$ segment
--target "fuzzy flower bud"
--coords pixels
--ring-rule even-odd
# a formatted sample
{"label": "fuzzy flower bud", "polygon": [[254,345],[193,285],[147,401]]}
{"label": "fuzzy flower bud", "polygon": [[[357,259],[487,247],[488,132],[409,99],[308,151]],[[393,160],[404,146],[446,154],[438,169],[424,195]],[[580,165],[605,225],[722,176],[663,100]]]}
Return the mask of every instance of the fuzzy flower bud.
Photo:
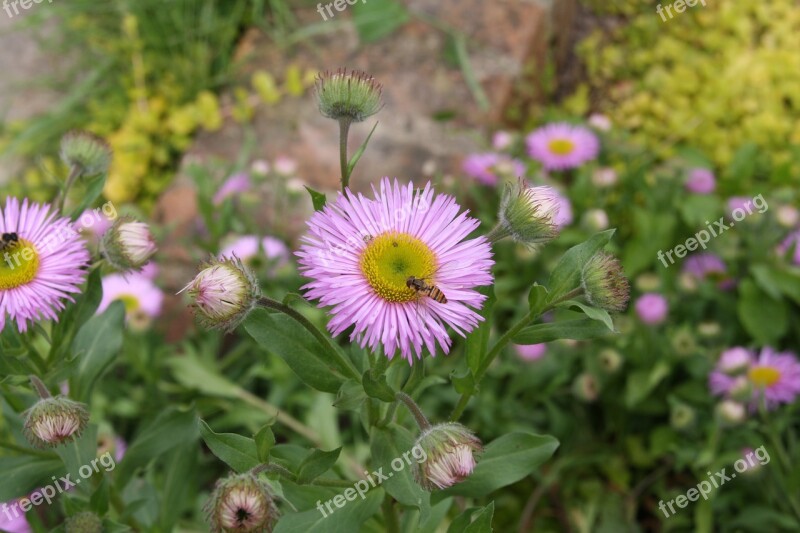
{"label": "fuzzy flower bud", "polygon": [[355,71],[349,72],[345,69],[340,68],[334,73],[326,72],[318,76],[316,84],[316,91],[319,108],[322,115],[328,118],[350,122],[360,122],[377,113],[382,107],[381,97],[382,87],[373,77],[363,72]]}
{"label": "fuzzy flower bud", "polygon": [[214,492],[206,505],[206,510],[212,533],[268,533],[272,531],[279,514],[272,494],[267,485],[259,480],[251,473],[234,474],[217,482]]}
{"label": "fuzzy flower bud", "polygon": [[180,292],[187,291],[192,300],[192,306],[200,324],[205,327],[232,331],[243,321],[256,305],[261,294],[258,282],[252,273],[244,267],[240,259],[235,257],[229,258],[214,259],[203,265],[201,270],[193,280]]}
{"label": "fuzzy flower bud", "polygon": [[599,355],[599,358],[602,369],[609,374],[613,374],[617,372],[622,365],[622,356],[614,349],[607,348],[601,351]]}
{"label": "fuzzy flower bud", "polygon": [[498,216],[499,220],[497,227],[493,231],[491,240],[496,241],[509,236],[516,241],[529,246],[548,241],[555,237],[558,232],[557,220],[561,206],[561,200],[559,194],[552,188],[547,186],[529,187],[521,180],[516,183],[507,183],[503,192]]}
{"label": "fuzzy flower bud", "polygon": [[103,533],[103,527],[101,519],[95,513],[85,511],[68,518],[65,522],[65,529],[66,533]]}
{"label": "fuzzy flower bud", "polygon": [[685,430],[691,428],[695,422],[696,416],[695,410],[688,405],[681,403],[677,403],[672,406],[670,414],[670,422],[673,428],[680,430]]}
{"label": "fuzzy flower bud", "polygon": [[750,367],[753,362],[753,355],[750,351],[743,347],[732,347],[722,352],[718,364],[719,370],[729,375],[739,375],[744,373]]}
{"label": "fuzzy flower bud", "polygon": [[146,265],[157,249],[149,228],[147,224],[136,221],[128,217],[120,217],[103,236],[101,243],[101,249],[104,256],[110,265],[118,271],[140,270]]}
{"label": "fuzzy flower bud", "polygon": [[65,165],[76,170],[80,175],[93,176],[106,173],[110,165],[112,154],[110,147],[103,139],[87,132],[74,131],[66,134],[61,140],[60,155]]}
{"label": "fuzzy flower bud", "polygon": [[425,428],[416,441],[415,446],[425,451],[428,460],[415,465],[415,476],[417,481],[425,490],[432,491],[438,489],[444,489],[462,481],[471,474],[476,465],[475,454],[483,451],[482,443],[469,429],[457,423],[444,423]]}
{"label": "fuzzy flower bud", "polygon": [[720,421],[727,425],[737,425],[744,421],[746,414],[745,406],[741,403],[731,400],[724,400],[717,405],[716,409],[716,413]]}
{"label": "fuzzy flower bud", "polygon": [[39,448],[55,447],[79,438],[88,423],[89,414],[85,405],[62,396],[40,400],[25,413],[26,419],[23,431],[26,438],[32,446]]}
{"label": "fuzzy flower bud", "polygon": [[581,286],[588,301],[594,306],[610,312],[621,312],[626,310],[630,295],[630,285],[618,260],[609,254],[600,252],[591,257],[584,267],[581,276]]}
{"label": "fuzzy flower bud", "polygon": [[581,400],[589,403],[593,402],[599,397],[600,387],[597,378],[589,373],[583,373],[577,377],[572,386],[572,390],[574,395]]}

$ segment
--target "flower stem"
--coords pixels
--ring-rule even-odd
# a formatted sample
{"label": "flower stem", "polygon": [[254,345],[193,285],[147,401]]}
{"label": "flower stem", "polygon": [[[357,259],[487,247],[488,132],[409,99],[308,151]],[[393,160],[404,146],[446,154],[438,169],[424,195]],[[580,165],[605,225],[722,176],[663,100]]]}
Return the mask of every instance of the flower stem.
{"label": "flower stem", "polygon": [[29,378],[32,385],[36,390],[41,399],[47,399],[52,397],[49,391],[45,385],[38,377],[34,375],[30,375]]}
{"label": "flower stem", "polygon": [[67,180],[59,198],[58,207],[58,212],[63,214],[63,212],[69,191],[78,177],[82,174],[82,170],[80,166],[74,164],[70,169],[70,171]]}
{"label": "flower stem", "polygon": [[486,239],[492,244],[493,244],[511,235],[507,228],[501,224],[498,223],[486,236]]}
{"label": "flower stem", "polygon": [[385,497],[382,505],[382,509],[385,521],[385,531],[388,533],[399,533],[400,529],[398,518],[396,512],[396,510],[391,497]]}
{"label": "flower stem", "polygon": [[351,124],[350,120],[342,118],[343,119],[339,119],[340,133],[340,165],[342,180],[341,180],[343,192],[349,185],[350,174],[348,170],[348,149],[347,149],[350,124]]}
{"label": "flower stem", "polygon": [[397,400],[403,402],[412,414],[421,430],[425,430],[432,426],[431,425],[427,418],[419,407],[410,396],[402,392],[398,392],[395,396]]}
{"label": "flower stem", "polygon": [[361,375],[350,360],[346,358],[334,344],[330,338],[321,331],[303,315],[291,307],[266,297],[261,297],[258,302],[261,306],[281,312],[294,319],[299,323],[317,339],[323,347],[327,349],[340,365],[344,369],[355,379],[360,383],[361,381]]}

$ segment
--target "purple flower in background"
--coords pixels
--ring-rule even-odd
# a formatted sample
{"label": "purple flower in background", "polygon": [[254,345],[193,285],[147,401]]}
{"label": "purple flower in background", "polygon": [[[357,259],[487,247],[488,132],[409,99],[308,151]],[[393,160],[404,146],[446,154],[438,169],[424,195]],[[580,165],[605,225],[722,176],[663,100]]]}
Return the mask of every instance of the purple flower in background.
{"label": "purple flower in background", "polygon": [[656,293],[646,293],[640,297],[636,302],[635,307],[636,312],[641,321],[647,324],[652,325],[660,324],[666,319],[668,312],[668,304],[666,299],[663,295]]}
{"label": "purple flower in background", "polygon": [[290,256],[290,252],[286,244],[281,240],[271,236],[261,238],[251,235],[247,235],[238,238],[223,249],[219,254],[221,258],[230,258],[237,257],[246,264],[254,268],[259,267],[258,263],[263,257],[274,264],[275,268],[279,268],[288,264]]}
{"label": "purple flower in background", "polygon": [[558,210],[556,215],[554,218],[554,222],[559,230],[573,222],[573,212],[570,200],[564,195],[556,191],[558,206]]}
{"label": "purple flower in background", "polygon": [[566,123],[551,123],[534,131],[525,138],[530,157],[540,162],[546,170],[563,170],[576,168],[589,161],[596,159],[600,148],[599,140],[591,130],[581,126],[576,126]]}
{"label": "purple flower in background", "polygon": [[752,199],[748,197],[737,196],[729,198],[727,202],[728,212],[729,216],[732,216],[732,214],[735,210],[739,209],[742,211],[746,211],[745,205],[749,202],[752,203]]}
{"label": "purple flower in background", "polygon": [[222,204],[227,198],[246,192],[251,189],[252,185],[250,177],[247,173],[238,173],[229,177],[223,184],[213,197],[213,204],[218,206]]}
{"label": "purple flower in background", "polygon": [[683,271],[700,280],[704,279],[711,276],[715,276],[724,275],[727,270],[724,262],[718,255],[708,252],[695,254],[687,258],[683,265]]}
{"label": "purple flower in background", "polygon": [[540,344],[524,345],[520,345],[514,344],[513,347],[519,357],[527,361],[536,361],[542,358],[546,354],[547,348],[546,343],[538,343]]}
{"label": "purple flower in background", "polygon": [[782,403],[792,403],[800,393],[800,363],[793,352],[778,353],[770,347],[764,347],[757,358],[755,354],[741,347],[734,347],[724,352],[709,376],[709,387],[713,395],[723,395],[737,399],[742,396],[750,397],[750,411],[756,411],[763,396],[767,409],[773,409]]}
{"label": "purple flower in background", "polygon": [[502,151],[508,149],[512,145],[514,138],[513,134],[506,131],[497,131],[493,137],[492,144],[494,149]]}
{"label": "purple flower in background", "polygon": [[592,127],[600,131],[608,132],[612,127],[612,123],[609,117],[605,115],[597,113],[593,113],[595,114],[590,115],[587,122]]}
{"label": "purple flower in background", "polygon": [[286,156],[278,156],[273,163],[273,165],[275,172],[281,175],[288,177],[294,176],[297,172],[298,168],[298,164],[296,160],[290,157]]}
{"label": "purple flower in background", "polygon": [[462,165],[463,171],[469,176],[486,185],[496,185],[501,177],[510,177],[515,178],[522,177],[525,173],[525,165],[520,161],[498,153],[489,152],[472,154],[466,157]]}
{"label": "purple flower in background", "polygon": [[779,254],[783,256],[793,247],[794,249],[792,260],[795,265],[800,265],[800,228],[787,236],[778,248]]}
{"label": "purple flower in background", "polygon": [[20,506],[17,500],[0,504],[0,531],[11,533],[31,533],[32,530]]}
{"label": "purple flower in background", "polygon": [[685,185],[687,190],[695,194],[710,194],[715,190],[716,184],[715,176],[711,170],[703,168],[695,168],[690,170]]}

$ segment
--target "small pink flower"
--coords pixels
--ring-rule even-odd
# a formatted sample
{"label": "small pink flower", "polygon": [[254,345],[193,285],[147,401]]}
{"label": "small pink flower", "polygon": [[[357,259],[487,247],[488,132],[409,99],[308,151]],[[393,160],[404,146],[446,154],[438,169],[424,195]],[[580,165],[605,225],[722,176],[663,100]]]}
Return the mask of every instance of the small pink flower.
{"label": "small pink flower", "polygon": [[113,301],[121,301],[125,305],[126,317],[130,325],[138,329],[143,329],[151,323],[152,319],[157,318],[161,313],[164,296],[162,291],[154,284],[151,278],[141,273],[130,273],[128,274],[113,274],[106,276],[102,279],[103,293],[102,299],[97,311],[98,315],[106,310]]}
{"label": "small pink flower", "polygon": [[222,204],[227,199],[233,196],[249,191],[252,187],[250,176],[246,173],[238,173],[229,177],[223,184],[213,197],[213,204],[217,206]]}
{"label": "small pink flower", "polygon": [[515,350],[519,357],[527,361],[537,361],[546,355],[547,347],[546,343],[538,343],[540,344],[524,345],[513,345]]}
{"label": "small pink flower", "polygon": [[525,166],[521,161],[514,159],[502,154],[494,153],[478,153],[467,156],[464,161],[462,167],[464,172],[469,176],[486,185],[497,185],[498,181],[503,177],[516,179],[525,175]]}
{"label": "small pink flower", "polygon": [[508,149],[512,145],[514,138],[513,134],[506,131],[498,131],[493,135],[492,145],[495,150],[502,151]]}
{"label": "small pink flower", "polygon": [[709,194],[715,190],[716,184],[715,176],[710,170],[703,168],[695,168],[690,170],[687,180],[685,184],[687,190],[695,194]]}
{"label": "small pink flower", "polygon": [[781,256],[785,255],[791,248],[794,248],[793,252],[792,261],[795,265],[800,265],[800,228],[787,236],[778,248],[778,251]]}
{"label": "small pink flower", "polygon": [[745,207],[748,203],[752,203],[752,199],[748,197],[730,197],[727,202],[728,212],[729,216],[732,216],[732,213],[738,209],[742,211],[746,211],[746,207]]}
{"label": "small pink flower", "polygon": [[[742,348],[737,347],[723,353],[715,368],[709,375],[709,386],[712,394],[725,396],[737,399],[743,395],[750,395],[750,411],[756,411],[763,397],[768,409],[774,409],[779,405],[793,403],[800,393],[800,363],[793,352],[778,353],[770,347],[764,347],[757,358]],[[740,368],[746,361],[748,364],[738,376],[731,371]]]}
{"label": "small pink flower", "polygon": [[600,148],[599,140],[593,132],[585,127],[572,125],[567,123],[551,123],[534,131],[526,137],[527,146],[530,157],[540,162],[546,170],[565,170],[579,167],[585,163],[597,158]]}
{"label": "small pink flower", "polygon": [[279,174],[287,177],[291,177],[296,174],[298,169],[298,165],[297,161],[287,156],[278,156],[274,161],[273,165],[275,172]]}
{"label": "small pink flower", "polygon": [[587,122],[592,127],[600,131],[606,132],[611,130],[612,124],[610,118],[605,115],[597,113],[593,113],[595,114],[590,115]]}
{"label": "small pink flower", "polygon": [[31,533],[32,530],[27,520],[24,512],[20,506],[19,501],[15,500],[9,502],[0,504],[0,531],[11,533]]}
{"label": "small pink flower", "polygon": [[640,297],[636,302],[635,307],[636,312],[640,320],[646,324],[652,325],[656,325],[665,321],[668,313],[668,304],[666,299],[663,295],[656,293],[646,293]]}

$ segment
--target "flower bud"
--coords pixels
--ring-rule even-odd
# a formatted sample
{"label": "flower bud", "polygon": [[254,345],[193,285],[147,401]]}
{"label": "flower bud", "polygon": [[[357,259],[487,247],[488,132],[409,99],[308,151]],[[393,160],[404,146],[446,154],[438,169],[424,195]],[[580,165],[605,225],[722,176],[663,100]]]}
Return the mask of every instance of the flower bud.
{"label": "flower bud", "polygon": [[588,301],[594,306],[610,312],[620,312],[626,310],[630,295],[630,285],[618,260],[611,255],[600,251],[590,259],[583,268],[581,278],[581,286]]}
{"label": "flower bud", "polygon": [[220,329],[230,332],[241,323],[256,305],[261,293],[258,282],[252,273],[244,267],[240,259],[234,256],[230,258],[214,259],[203,265],[201,270],[193,280],[179,292],[188,291],[197,319],[204,327]]}
{"label": "flower bud", "polygon": [[599,353],[599,358],[602,369],[609,374],[613,374],[618,371],[622,364],[622,356],[615,349],[604,349]]}
{"label": "flower bud", "polygon": [[800,211],[792,206],[788,205],[782,205],[777,210],[776,215],[776,219],[781,226],[788,228],[793,228],[797,226],[800,221]]}
{"label": "flower bud", "polygon": [[746,410],[743,404],[732,400],[725,400],[716,405],[716,414],[720,421],[727,425],[737,425],[744,421],[746,414]]}
{"label": "flower bud", "polygon": [[560,195],[552,188],[547,186],[531,187],[526,186],[520,179],[516,184],[508,182],[504,189],[498,216],[499,220],[498,226],[494,230],[497,234],[496,240],[509,236],[516,241],[529,246],[534,244],[546,242],[555,237],[558,231],[557,219],[561,204]]}
{"label": "flower bud", "polygon": [[721,332],[721,327],[719,323],[714,321],[708,321],[698,324],[698,332],[701,336],[706,337],[713,337],[718,336]]}
{"label": "flower bud", "polygon": [[432,491],[438,489],[444,489],[462,481],[471,474],[476,465],[475,454],[483,451],[482,442],[469,429],[457,423],[444,423],[429,427],[422,431],[415,444],[415,448],[420,447],[426,454],[427,460],[415,465],[415,476],[417,481],[425,490]]}
{"label": "flower bud", "polygon": [[603,231],[609,227],[609,219],[607,213],[602,209],[591,209],[586,211],[582,218],[582,224],[587,229],[594,232]]}
{"label": "flower bud", "polygon": [[334,73],[326,72],[318,76],[316,84],[316,92],[319,108],[322,115],[328,118],[350,122],[360,122],[377,113],[382,107],[381,97],[382,87],[373,77],[363,72],[353,71],[349,72],[345,69],[340,68]]}
{"label": "flower bud", "polygon": [[744,402],[750,400],[753,394],[753,386],[746,376],[737,376],[729,388],[728,394],[731,399]]}
{"label": "flower bud", "polygon": [[724,351],[721,355],[717,365],[718,369],[728,375],[738,375],[743,373],[749,368],[753,361],[753,355],[750,351],[743,347],[734,347]]}
{"label": "flower bud", "polygon": [[93,176],[107,173],[110,164],[112,155],[110,147],[103,139],[87,132],[75,131],[66,134],[61,140],[60,155],[64,164],[71,168],[77,169],[80,175]]}
{"label": "flower bud", "polygon": [[600,389],[598,381],[595,376],[589,373],[583,373],[577,377],[572,386],[573,394],[579,399],[589,403],[593,402],[598,398]]}
{"label": "flower bud", "polygon": [[94,513],[87,511],[86,512],[82,512],[70,517],[65,522],[65,533],[103,533],[103,525],[101,519]]}
{"label": "flower bud", "polygon": [[694,409],[687,405],[682,403],[677,403],[672,406],[670,414],[670,422],[673,428],[680,430],[689,429],[694,424],[696,416]]}
{"label": "flower bud", "polygon": [[218,481],[214,491],[206,505],[206,510],[212,533],[249,533],[253,532],[266,533],[271,532],[279,514],[272,494],[267,484],[260,481],[251,473],[233,474],[226,478]]}
{"label": "flower bud", "polygon": [[101,243],[101,250],[108,263],[118,271],[140,270],[146,265],[157,249],[147,224],[136,221],[128,217],[120,217],[103,236]]}
{"label": "flower bud", "polygon": [[62,396],[41,399],[25,413],[26,419],[23,431],[24,435],[31,445],[38,448],[55,447],[79,438],[88,423],[89,414],[85,405],[71,400]]}
{"label": "flower bud", "polygon": [[618,180],[617,172],[612,167],[603,167],[594,171],[591,178],[594,185],[599,188],[605,188],[614,186]]}

